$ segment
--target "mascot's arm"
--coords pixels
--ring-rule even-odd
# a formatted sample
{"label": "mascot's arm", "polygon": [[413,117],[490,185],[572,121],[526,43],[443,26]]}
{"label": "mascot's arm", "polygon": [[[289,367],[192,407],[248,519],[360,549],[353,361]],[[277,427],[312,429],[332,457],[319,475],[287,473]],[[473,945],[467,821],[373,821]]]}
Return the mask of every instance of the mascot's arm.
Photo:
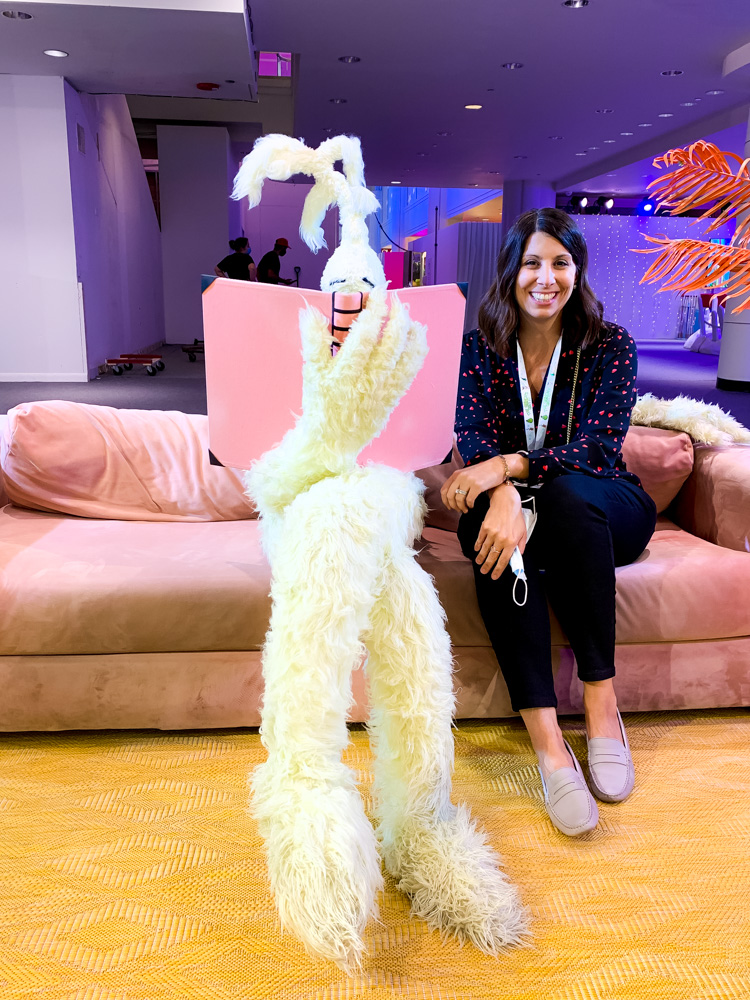
{"label": "mascot's arm", "polygon": [[278,446],[263,455],[246,475],[247,491],[262,516],[279,515],[296,496],[320,480],[352,469],[361,450],[382,431],[391,413],[419,371],[427,352],[425,327],[411,321],[407,309],[394,297],[385,327],[387,309],[384,292],[379,290],[370,294],[366,308],[352,325],[344,345],[334,358],[330,354],[331,337],[327,319],[315,309],[303,310],[300,315],[303,351],[303,413]]}

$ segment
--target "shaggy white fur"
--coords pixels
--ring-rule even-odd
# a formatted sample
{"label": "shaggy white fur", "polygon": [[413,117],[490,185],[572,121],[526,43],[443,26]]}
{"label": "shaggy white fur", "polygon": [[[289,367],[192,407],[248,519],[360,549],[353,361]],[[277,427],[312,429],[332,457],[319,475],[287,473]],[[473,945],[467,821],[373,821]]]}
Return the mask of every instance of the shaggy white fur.
{"label": "shaggy white fur", "polygon": [[647,393],[639,396],[631,416],[631,424],[635,425],[659,427],[686,432],[696,442],[713,445],[733,442],[742,443],[750,443],[750,431],[718,406],[680,395],[673,399],[662,399]]}
{"label": "shaggy white fur", "polygon": [[[312,954],[330,959],[351,973],[363,961],[365,922],[377,913],[376,896],[382,885],[378,843],[388,868],[411,897],[413,912],[433,926],[492,953],[524,936],[527,921],[516,890],[498,869],[498,858],[463,807],[451,804],[453,691],[450,642],[433,582],[416,563],[413,545],[421,533],[425,510],[420,479],[383,466],[357,467],[357,455],[382,429],[421,366],[427,353],[426,334],[395,296],[387,310],[383,267],[368,245],[364,219],[374,201],[364,187],[359,141],[341,136],[312,151],[292,138],[272,136],[259,140],[237,177],[236,191],[258,202],[263,176],[284,177],[300,171],[314,174],[317,182],[306,202],[302,230],[311,246],[320,244],[319,224],[328,205],[337,200],[342,210],[343,240],[328,262],[322,283],[347,291],[374,290],[335,358],[327,319],[313,308],[300,312],[303,361],[303,412],[278,446],[263,455],[246,475],[247,490],[260,512],[263,540],[272,568],[272,617],[263,652],[265,688],[261,733],[269,758],[251,777],[253,811],[266,844],[269,872],[282,924],[295,933]],[[368,821],[352,775],[340,759],[348,740],[346,718],[351,699],[351,674],[367,650],[371,703],[370,731],[376,755],[375,807],[378,837]],[[335,160],[343,159],[345,177],[332,169]]]}

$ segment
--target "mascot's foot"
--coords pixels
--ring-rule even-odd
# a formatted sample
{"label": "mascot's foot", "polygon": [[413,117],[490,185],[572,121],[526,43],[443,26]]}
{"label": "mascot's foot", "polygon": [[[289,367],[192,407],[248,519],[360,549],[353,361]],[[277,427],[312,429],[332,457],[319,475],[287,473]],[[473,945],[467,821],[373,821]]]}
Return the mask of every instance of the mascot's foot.
{"label": "mascot's foot", "polygon": [[445,934],[452,933],[461,941],[470,941],[482,951],[494,954],[504,946],[520,943],[527,932],[527,918],[516,889],[499,868],[499,858],[476,826],[465,806],[459,806],[452,818],[436,821],[429,826],[410,824],[403,825],[384,848],[387,868],[399,881],[399,888],[410,896],[414,915],[426,921],[429,926]]}
{"label": "mascot's foot", "polygon": [[308,777],[292,778],[255,772],[253,810],[266,844],[269,875],[282,926],[295,935],[312,955],[333,961],[345,972],[352,973],[360,966],[364,947],[362,936],[368,917],[377,915],[376,895],[382,887],[381,864],[373,828],[365,816],[360,796],[355,787],[314,782]]}

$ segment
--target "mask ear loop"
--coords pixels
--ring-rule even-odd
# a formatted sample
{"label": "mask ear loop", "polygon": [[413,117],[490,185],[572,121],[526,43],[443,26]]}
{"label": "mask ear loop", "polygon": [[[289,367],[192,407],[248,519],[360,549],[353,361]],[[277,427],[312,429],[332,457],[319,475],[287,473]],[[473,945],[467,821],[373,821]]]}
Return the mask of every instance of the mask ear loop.
{"label": "mask ear loop", "polygon": [[[527,579],[523,571],[517,575],[513,586],[512,595],[514,603],[521,608],[526,604],[528,593],[528,586]],[[519,601],[516,595],[516,589],[520,581],[524,585],[523,599]]]}

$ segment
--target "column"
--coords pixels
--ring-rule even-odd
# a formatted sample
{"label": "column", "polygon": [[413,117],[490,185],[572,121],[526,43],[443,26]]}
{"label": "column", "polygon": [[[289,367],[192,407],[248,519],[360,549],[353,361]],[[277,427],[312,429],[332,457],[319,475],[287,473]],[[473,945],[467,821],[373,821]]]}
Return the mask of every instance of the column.
{"label": "column", "polygon": [[527,180],[511,180],[504,182],[502,192],[503,197],[501,226],[503,240],[517,217],[524,212],[532,209],[555,206],[556,196],[552,186],[545,182],[534,182]]}

